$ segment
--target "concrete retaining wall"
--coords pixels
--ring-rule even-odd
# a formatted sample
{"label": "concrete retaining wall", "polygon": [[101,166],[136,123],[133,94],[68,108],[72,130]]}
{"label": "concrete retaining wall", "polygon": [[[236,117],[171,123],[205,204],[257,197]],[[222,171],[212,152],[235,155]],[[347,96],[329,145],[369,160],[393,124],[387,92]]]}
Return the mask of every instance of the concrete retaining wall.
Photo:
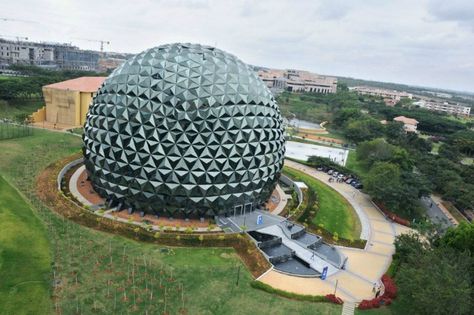
{"label": "concrete retaining wall", "polygon": [[58,189],[60,192],[61,188],[61,183],[64,176],[70,169],[82,163],[83,163],[84,159],[82,158],[80,158],[69,163],[65,166],[63,168],[58,175],[57,180]]}
{"label": "concrete retaining wall", "polygon": [[281,182],[291,187],[297,192],[298,198],[298,207],[300,206],[303,200],[303,193],[301,189],[294,183],[294,181],[285,175],[281,173],[280,178]]}

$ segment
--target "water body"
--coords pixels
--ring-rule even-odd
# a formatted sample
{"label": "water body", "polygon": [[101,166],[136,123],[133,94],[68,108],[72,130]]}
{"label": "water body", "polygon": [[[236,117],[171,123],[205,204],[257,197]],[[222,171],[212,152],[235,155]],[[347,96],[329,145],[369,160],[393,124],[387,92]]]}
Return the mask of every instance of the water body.
{"label": "water body", "polygon": [[313,144],[301,143],[297,142],[287,141],[286,144],[286,149],[285,156],[297,159],[306,161],[309,156],[318,156],[328,158],[337,163],[343,166],[345,166],[347,159],[349,150],[345,149],[338,148],[334,148]]}

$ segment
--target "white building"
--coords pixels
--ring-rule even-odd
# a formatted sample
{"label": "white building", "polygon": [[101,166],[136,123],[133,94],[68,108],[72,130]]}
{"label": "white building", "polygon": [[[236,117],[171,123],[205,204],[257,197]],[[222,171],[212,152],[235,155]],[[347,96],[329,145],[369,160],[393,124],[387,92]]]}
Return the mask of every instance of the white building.
{"label": "white building", "polygon": [[259,77],[263,80],[270,89],[278,91],[286,90],[293,92],[305,92],[328,93],[336,93],[337,89],[337,79],[333,77],[322,76],[307,71],[293,70],[264,69],[259,71],[258,72]]}
{"label": "white building", "polygon": [[359,94],[364,95],[369,95],[381,97],[383,98],[385,103],[389,106],[393,106],[397,103],[403,98],[413,99],[413,94],[402,91],[393,90],[377,88],[364,86],[357,86],[355,87],[351,87],[348,89],[355,91]]}
{"label": "white building", "polygon": [[23,41],[12,41],[4,40],[0,39],[0,59],[11,64],[22,63],[41,65],[42,64],[50,64],[54,62],[54,49],[51,45],[35,43]]}
{"label": "white building", "polygon": [[413,103],[413,104],[418,106],[432,111],[444,112],[455,115],[460,115],[464,116],[469,117],[470,115],[471,108],[467,106],[463,106],[456,104],[451,104],[445,101],[439,101],[422,99]]}

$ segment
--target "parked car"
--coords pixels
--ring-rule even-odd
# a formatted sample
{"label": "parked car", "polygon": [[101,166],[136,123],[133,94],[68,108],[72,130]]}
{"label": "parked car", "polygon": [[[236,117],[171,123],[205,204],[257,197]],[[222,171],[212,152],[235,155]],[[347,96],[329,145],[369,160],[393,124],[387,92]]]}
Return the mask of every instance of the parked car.
{"label": "parked car", "polygon": [[323,171],[323,167],[321,166],[320,166],[316,168],[318,171]]}
{"label": "parked car", "polygon": [[343,174],[339,174],[338,177],[340,179],[342,179],[346,176]]}
{"label": "parked car", "polygon": [[354,180],[356,179],[350,178],[346,179],[345,181],[347,184],[351,184],[352,181],[356,181]]}
{"label": "parked car", "polygon": [[362,189],[363,187],[362,183],[358,182],[360,181],[354,180],[356,181],[351,182],[351,184],[354,188],[358,189]]}
{"label": "parked car", "polygon": [[327,172],[327,174],[332,175],[333,172],[335,172],[331,169],[330,168]]}

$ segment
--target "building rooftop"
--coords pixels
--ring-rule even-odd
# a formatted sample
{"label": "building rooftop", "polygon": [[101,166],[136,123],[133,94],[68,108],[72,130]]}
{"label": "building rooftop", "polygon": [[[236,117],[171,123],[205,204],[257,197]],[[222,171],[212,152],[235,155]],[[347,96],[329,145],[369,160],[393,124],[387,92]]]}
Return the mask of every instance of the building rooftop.
{"label": "building rooftop", "polygon": [[101,85],[105,81],[106,77],[80,77],[78,78],[64,81],[44,86],[46,88],[50,88],[64,90],[71,90],[83,92],[96,92]]}
{"label": "building rooftop", "polygon": [[410,118],[403,116],[399,116],[392,119],[395,121],[403,122],[404,124],[413,125],[417,125],[419,122],[415,119]]}

